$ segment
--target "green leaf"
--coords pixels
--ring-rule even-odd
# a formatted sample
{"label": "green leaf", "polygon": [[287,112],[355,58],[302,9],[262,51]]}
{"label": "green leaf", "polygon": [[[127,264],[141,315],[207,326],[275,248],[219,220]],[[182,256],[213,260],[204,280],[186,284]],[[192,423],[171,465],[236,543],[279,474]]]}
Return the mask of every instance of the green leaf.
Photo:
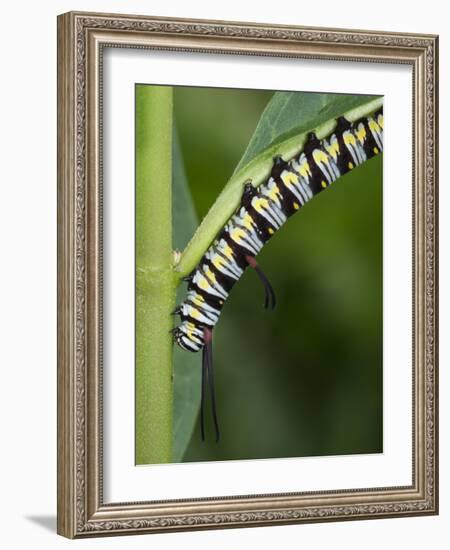
{"label": "green leaf", "polygon": [[377,96],[361,96],[338,94],[330,94],[287,92],[276,92],[264,111],[244,154],[236,168],[235,172],[237,172],[265,149],[288,138],[308,131],[319,126],[328,120],[333,119],[354,108],[360,106],[362,101],[366,102],[377,99]]}
{"label": "green leaf", "polygon": [[250,179],[255,187],[265,181],[270,174],[274,156],[279,155],[286,159],[291,158],[303,148],[309,132],[314,131],[320,139],[330,134],[336,126],[336,118],[343,115],[351,122],[378,109],[382,104],[382,97],[362,95],[315,94],[298,92],[281,92],[275,94],[265,110],[246,151],[236,170],[205,217],[184,251],[176,268],[180,278],[193,269],[225,223],[232,215],[240,203],[244,183]]}
{"label": "green leaf", "polygon": [[[201,380],[200,359],[198,354],[186,352],[175,345],[174,354],[174,423],[173,462],[181,462],[195,426],[200,404],[200,388]],[[178,136],[174,128],[173,137],[173,181],[172,185],[173,201],[172,205],[173,227],[173,243],[174,249],[182,250],[186,245],[190,235],[194,232],[198,224],[197,218],[187,182]],[[185,288],[184,285],[178,289],[177,303],[181,303],[184,298]]]}

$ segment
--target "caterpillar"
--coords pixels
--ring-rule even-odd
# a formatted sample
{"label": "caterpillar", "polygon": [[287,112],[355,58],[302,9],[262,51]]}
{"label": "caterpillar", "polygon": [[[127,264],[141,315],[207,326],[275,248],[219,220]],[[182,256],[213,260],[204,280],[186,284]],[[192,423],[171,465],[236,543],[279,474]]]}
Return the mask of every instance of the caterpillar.
{"label": "caterpillar", "polygon": [[220,436],[217,416],[213,374],[212,349],[212,334],[228,295],[247,267],[253,268],[263,284],[265,295],[264,306],[274,308],[276,303],[275,291],[256,260],[257,254],[283,224],[305,204],[343,175],[383,151],[383,111],[380,109],[372,114],[350,123],[345,117],[337,118],[335,127],[331,133],[322,139],[318,139],[315,133],[309,133],[302,149],[290,160],[285,160],[280,156],[275,157],[269,178],[257,188],[249,181],[245,182],[240,205],[216,237],[192,273],[185,279],[188,283],[186,299],[172,312],[181,317],[181,323],[173,329],[174,339],[182,349],[192,352],[203,350],[200,417],[202,441],[204,439],[204,406],[207,387],[210,391],[212,412],[217,442]]}

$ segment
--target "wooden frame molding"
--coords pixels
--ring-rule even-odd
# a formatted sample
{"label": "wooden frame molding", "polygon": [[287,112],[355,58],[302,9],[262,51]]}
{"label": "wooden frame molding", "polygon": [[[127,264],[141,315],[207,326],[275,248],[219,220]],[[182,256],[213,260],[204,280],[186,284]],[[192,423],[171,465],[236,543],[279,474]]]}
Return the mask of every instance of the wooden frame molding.
{"label": "wooden frame molding", "polygon": [[[437,267],[438,194],[437,189],[437,101],[438,41],[436,36],[208,21],[72,12],[58,17],[58,533],[70,538],[105,535],[231,527],[430,514],[438,512],[437,375],[438,356]],[[412,65],[414,94],[413,209],[414,324],[413,329],[413,482],[412,486],[339,491],[133,503],[104,504],[102,496],[102,208],[101,200],[102,174],[101,131],[102,50],[104,46],[247,55],[399,63]]]}

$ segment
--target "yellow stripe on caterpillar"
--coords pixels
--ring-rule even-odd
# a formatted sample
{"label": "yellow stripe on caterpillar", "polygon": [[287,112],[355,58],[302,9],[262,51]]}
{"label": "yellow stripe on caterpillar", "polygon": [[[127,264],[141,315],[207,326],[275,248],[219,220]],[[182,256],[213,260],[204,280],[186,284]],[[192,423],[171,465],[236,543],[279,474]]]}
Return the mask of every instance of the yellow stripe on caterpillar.
{"label": "yellow stripe on caterpillar", "polygon": [[217,254],[213,257],[212,262],[212,264],[218,269],[227,265],[224,258]]}
{"label": "yellow stripe on caterpillar", "polygon": [[376,133],[377,135],[381,133],[381,130],[379,126],[375,120],[373,119],[369,119],[369,127],[371,131]]}
{"label": "yellow stripe on caterpillar", "polygon": [[248,229],[252,229],[252,228],[255,224],[253,219],[250,214],[249,215],[247,212],[242,221],[243,225]]}
{"label": "yellow stripe on caterpillar", "polygon": [[284,184],[288,187],[289,187],[298,183],[298,176],[292,172],[286,170],[282,172],[281,177],[282,180]]}
{"label": "yellow stripe on caterpillar", "polygon": [[231,259],[233,256],[233,251],[231,247],[228,244],[224,246],[223,251],[224,255],[229,259]]}
{"label": "yellow stripe on caterpillar", "polygon": [[200,317],[200,312],[196,309],[192,307],[191,308],[189,312],[189,314],[192,318],[196,319],[199,319]]}
{"label": "yellow stripe on caterpillar", "polygon": [[257,212],[259,212],[259,213],[268,208],[268,201],[264,198],[257,198],[253,199],[252,204]]}
{"label": "yellow stripe on caterpillar", "polygon": [[281,199],[281,194],[279,189],[277,185],[275,183],[272,188],[269,192],[267,196],[272,200],[276,201],[278,198],[279,196]]}
{"label": "yellow stripe on caterpillar", "polygon": [[384,125],[384,119],[383,114],[379,114],[377,118],[377,122],[381,129],[383,129]]}
{"label": "yellow stripe on caterpillar", "polygon": [[339,144],[337,139],[334,140],[334,141],[327,146],[326,147],[326,148],[328,152],[333,158],[335,160],[336,160],[338,155],[339,155]]}
{"label": "yellow stripe on caterpillar", "polygon": [[344,142],[347,145],[354,145],[356,144],[356,140],[353,134],[349,132],[347,132],[343,134]]}
{"label": "yellow stripe on caterpillar", "polygon": [[365,140],[367,135],[366,132],[364,125],[361,125],[359,129],[356,132],[356,134],[361,144],[363,144]]}
{"label": "yellow stripe on caterpillar", "polygon": [[302,177],[307,178],[311,175],[311,171],[309,165],[307,161],[304,161],[299,167],[299,172]]}
{"label": "yellow stripe on caterpillar", "polygon": [[196,294],[194,298],[192,300],[193,304],[197,305],[198,306],[202,306],[200,305],[204,302],[204,298],[199,294]]}
{"label": "yellow stripe on caterpillar", "polygon": [[325,152],[319,149],[315,149],[313,152],[313,157],[316,163],[318,164],[323,163],[327,165],[329,164],[329,159]]}
{"label": "yellow stripe on caterpillar", "polygon": [[213,273],[209,267],[210,266],[205,266],[204,271],[204,272],[209,280],[214,284],[217,282],[215,274]]}
{"label": "yellow stripe on caterpillar", "polygon": [[211,288],[211,286],[205,277],[202,276],[197,284],[201,290],[207,290]]}
{"label": "yellow stripe on caterpillar", "polygon": [[240,245],[242,239],[246,237],[246,233],[245,232],[242,228],[239,227],[235,227],[230,233],[231,238]]}

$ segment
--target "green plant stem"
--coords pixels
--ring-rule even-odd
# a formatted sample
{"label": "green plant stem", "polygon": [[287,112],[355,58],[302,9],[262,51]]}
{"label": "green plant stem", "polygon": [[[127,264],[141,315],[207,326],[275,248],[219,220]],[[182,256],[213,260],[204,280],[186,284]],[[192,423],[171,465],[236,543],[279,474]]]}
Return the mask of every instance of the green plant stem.
{"label": "green plant stem", "polygon": [[172,88],[142,85],[136,85],[136,92],[136,464],[171,463],[173,432],[172,337],[169,332],[172,327],[171,312],[174,308],[177,282],[173,274],[172,255],[172,116],[173,106]]}

